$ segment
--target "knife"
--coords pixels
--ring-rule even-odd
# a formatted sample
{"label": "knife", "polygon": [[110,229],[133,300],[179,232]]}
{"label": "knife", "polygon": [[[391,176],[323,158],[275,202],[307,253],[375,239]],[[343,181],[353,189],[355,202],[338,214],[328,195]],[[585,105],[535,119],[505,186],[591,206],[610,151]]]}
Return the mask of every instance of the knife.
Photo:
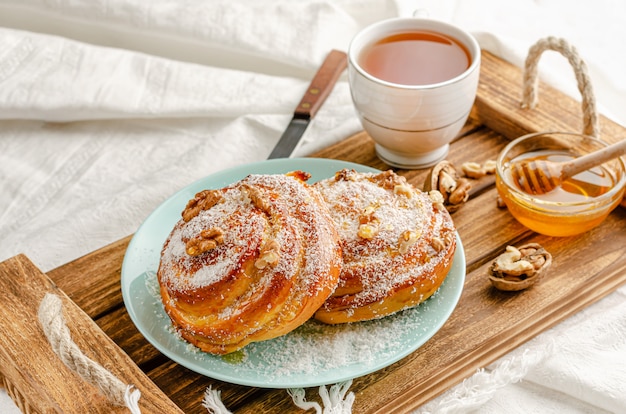
{"label": "knife", "polygon": [[297,145],[300,139],[304,133],[310,121],[315,115],[322,104],[330,93],[337,80],[347,65],[347,54],[338,50],[332,50],[327,56],[322,65],[316,73],[305,94],[296,108],[292,119],[268,158],[268,159],[283,158],[289,157]]}

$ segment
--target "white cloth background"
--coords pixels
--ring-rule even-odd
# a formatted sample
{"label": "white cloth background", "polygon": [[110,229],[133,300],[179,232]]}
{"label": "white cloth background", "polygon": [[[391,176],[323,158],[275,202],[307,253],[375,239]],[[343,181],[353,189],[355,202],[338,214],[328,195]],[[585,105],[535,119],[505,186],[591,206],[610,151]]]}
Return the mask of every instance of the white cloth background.
{"label": "white cloth background", "polygon": [[[278,139],[318,65],[331,48],[346,50],[351,37],[364,25],[388,17],[411,14],[417,8],[427,9],[430,17],[456,23],[475,34],[483,47],[520,66],[530,46],[541,37],[552,35],[567,38],[587,61],[601,111],[626,126],[626,55],[624,51],[626,3],[613,0],[574,2],[563,0],[467,0],[463,1],[347,0],[177,0],[54,0],[0,0],[0,261],[23,252],[45,272],[134,232],[145,217],[170,194],[197,179],[227,167],[265,159]],[[421,413],[475,412],[482,413],[583,413],[626,412],[626,287],[541,335],[417,411]],[[347,83],[343,76],[309,128],[294,156],[304,156],[347,137],[361,129],[352,106]],[[556,56],[545,55],[540,64],[541,77],[575,97],[578,93],[571,68]],[[19,412],[4,392],[0,392],[0,413]]]}

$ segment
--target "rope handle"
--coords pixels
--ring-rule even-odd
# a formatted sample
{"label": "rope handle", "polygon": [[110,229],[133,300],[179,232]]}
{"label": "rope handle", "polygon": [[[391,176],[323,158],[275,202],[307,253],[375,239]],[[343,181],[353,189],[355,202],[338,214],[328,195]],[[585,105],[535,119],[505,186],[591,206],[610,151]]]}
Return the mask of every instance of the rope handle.
{"label": "rope handle", "polygon": [[530,48],[525,62],[525,66],[523,78],[523,93],[521,107],[525,109],[533,109],[537,104],[538,99],[537,95],[538,83],[538,67],[539,59],[544,51],[549,50],[556,51],[566,57],[574,70],[579,90],[582,96],[583,126],[583,134],[598,138],[600,134],[599,121],[595,97],[592,85],[585,62],[579,56],[577,50],[564,39],[552,37],[547,37],[540,40]]}
{"label": "rope handle", "polygon": [[99,389],[106,398],[114,404],[120,406],[126,406],[132,414],[140,414],[138,403],[140,396],[140,391],[131,385],[126,385],[98,363],[88,358],[80,349],[72,339],[63,315],[61,299],[56,295],[47,292],[40,304],[38,312],[38,318],[44,333],[54,352],[68,368],[75,372],[82,378]]}

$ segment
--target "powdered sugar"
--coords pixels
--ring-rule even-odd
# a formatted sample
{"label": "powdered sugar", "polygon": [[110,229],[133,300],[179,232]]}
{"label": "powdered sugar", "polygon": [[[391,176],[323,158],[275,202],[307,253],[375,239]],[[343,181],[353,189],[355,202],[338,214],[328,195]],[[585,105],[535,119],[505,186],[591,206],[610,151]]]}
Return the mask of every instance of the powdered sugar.
{"label": "powdered sugar", "polygon": [[[297,176],[283,175],[252,175],[223,189],[219,200],[186,221],[181,219],[175,226],[163,248],[158,276],[164,288],[164,300],[169,313],[185,338],[193,342],[202,341],[209,352],[224,352],[210,344],[231,350],[251,340],[262,340],[274,336],[273,331],[286,332],[298,326],[317,309],[336,287],[338,273],[331,270],[340,266],[338,239],[326,207],[317,191],[299,180]],[[198,255],[190,255],[187,249],[189,243],[206,229],[216,230],[221,236],[218,245]]]}
{"label": "powdered sugar", "polygon": [[[452,277],[448,287],[444,286],[427,301],[418,306],[382,319],[349,324],[329,325],[310,320],[289,334],[267,341],[249,344],[234,358],[226,358],[209,355],[178,339],[187,367],[210,367],[217,374],[225,372],[235,378],[263,378],[267,384],[289,382],[290,378],[317,377],[320,383],[325,383],[324,378],[334,377],[329,383],[367,373],[386,365],[405,355],[426,341],[439,327],[454,306],[462,278],[460,274]],[[153,307],[163,324],[163,329],[173,336],[179,337],[165,318],[158,291],[158,285],[154,274],[145,274],[144,288],[152,298],[152,304],[144,303],[145,308]]]}
{"label": "powdered sugar", "polygon": [[[263,233],[265,225],[263,217],[254,213],[249,203],[241,204],[241,195],[237,197],[224,197],[222,202],[210,209],[203,211],[187,223],[179,221],[172,232],[162,252],[162,262],[173,266],[162,266],[161,278],[163,282],[169,284],[173,289],[183,290],[203,287],[219,281],[225,274],[229,274],[238,262],[242,262],[243,256],[247,251],[246,244],[255,243],[258,247],[259,239],[258,235]],[[204,229],[212,228],[229,229],[223,234],[224,242],[209,254],[201,257],[190,256],[186,252],[186,242],[196,236]],[[232,224],[246,219],[246,226],[236,226]],[[232,189],[229,195],[233,195]]]}
{"label": "powdered sugar", "polygon": [[[142,334],[165,355],[190,369],[213,378],[244,385],[278,388],[309,386],[332,383],[359,376],[386,366],[414,350],[432,336],[450,314],[462,290],[464,264],[462,251],[458,251],[453,270],[437,293],[419,306],[382,319],[369,322],[335,326],[327,326],[314,321],[307,322],[301,328],[281,337],[248,345],[236,354],[234,358],[224,358],[203,352],[180,338],[172,327],[158,293],[159,288],[155,274],[142,273],[137,276],[126,271],[122,280],[125,302],[130,315]],[[143,237],[142,252],[148,245],[153,254],[160,249],[159,243],[154,244],[155,238],[146,230],[158,228],[163,221],[172,222],[171,216],[179,212],[170,210],[162,210],[136,235]],[[321,329],[318,340],[295,337],[303,334],[312,335],[309,326]],[[157,263],[140,261],[142,269],[145,263],[149,271],[156,270]],[[211,182],[203,187],[196,187],[195,191],[220,184]]]}
{"label": "powdered sugar", "polygon": [[[445,252],[437,252],[430,246],[430,240],[434,237],[439,237],[442,229],[442,215],[437,213],[428,195],[412,188],[400,177],[384,172],[386,179],[395,179],[402,190],[400,194],[395,193],[392,185],[382,185],[381,180],[382,174],[347,172],[341,180],[333,178],[321,181],[316,184],[329,205],[333,219],[342,239],[344,265],[342,271],[342,280],[357,278],[364,289],[350,297],[351,306],[360,306],[380,300],[402,285],[430,274]],[[359,233],[360,225],[374,220],[378,231],[371,239],[363,238]],[[413,245],[400,253],[403,232],[412,232],[416,237]]]}

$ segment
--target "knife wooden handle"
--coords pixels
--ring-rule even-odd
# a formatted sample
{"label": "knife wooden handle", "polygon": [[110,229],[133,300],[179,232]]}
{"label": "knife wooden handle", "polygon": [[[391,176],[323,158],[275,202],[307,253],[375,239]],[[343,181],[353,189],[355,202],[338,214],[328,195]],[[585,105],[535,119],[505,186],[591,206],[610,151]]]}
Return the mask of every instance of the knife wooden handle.
{"label": "knife wooden handle", "polygon": [[332,50],[328,55],[314,77],[302,99],[295,110],[294,115],[297,118],[308,119],[313,118],[320,107],[333,88],[334,85],[341,74],[347,66],[347,54],[338,50]]}

